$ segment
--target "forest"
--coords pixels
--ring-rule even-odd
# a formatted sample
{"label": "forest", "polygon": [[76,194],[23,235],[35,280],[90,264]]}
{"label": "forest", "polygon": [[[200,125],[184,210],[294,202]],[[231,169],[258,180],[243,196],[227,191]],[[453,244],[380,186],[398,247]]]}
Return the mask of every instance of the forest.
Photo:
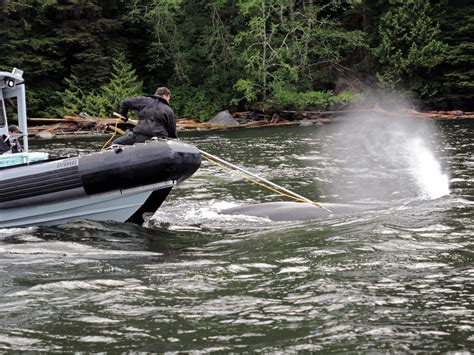
{"label": "forest", "polygon": [[28,96],[28,113],[30,117],[55,117],[82,112],[101,117],[108,116],[126,96],[153,94],[157,86],[168,86],[172,92],[172,106],[179,117],[190,117],[206,120],[222,109],[239,110],[266,109],[320,110],[340,107],[376,96],[380,93],[403,96],[421,110],[474,110],[474,1],[468,0],[138,0],[0,0],[0,71],[11,71],[14,66],[24,70]]}

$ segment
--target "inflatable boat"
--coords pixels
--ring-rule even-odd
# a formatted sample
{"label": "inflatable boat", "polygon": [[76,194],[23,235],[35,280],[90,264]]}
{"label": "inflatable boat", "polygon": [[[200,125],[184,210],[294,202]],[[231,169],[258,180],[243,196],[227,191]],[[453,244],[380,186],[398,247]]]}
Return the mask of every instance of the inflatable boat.
{"label": "inflatable boat", "polygon": [[178,140],[154,140],[130,146],[113,146],[107,150],[76,157],[49,160],[47,154],[28,152],[28,144],[26,114],[24,95],[24,84],[21,74],[0,72],[0,136],[8,135],[8,126],[4,103],[4,98],[17,97],[19,125],[23,135],[23,146],[25,150],[21,153],[0,155],[0,228],[60,224],[76,219],[107,220],[142,224],[147,213],[155,213],[175,185],[189,177],[199,168],[201,161],[201,153],[196,147]]}

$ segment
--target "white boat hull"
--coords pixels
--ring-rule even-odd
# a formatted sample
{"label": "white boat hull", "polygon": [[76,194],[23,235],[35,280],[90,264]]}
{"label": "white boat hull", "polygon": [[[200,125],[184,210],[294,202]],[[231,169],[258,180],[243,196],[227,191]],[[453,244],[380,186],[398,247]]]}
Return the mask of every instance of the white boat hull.
{"label": "white boat hull", "polygon": [[54,225],[66,223],[73,220],[82,219],[87,219],[101,221],[113,220],[119,222],[125,222],[143,205],[154,191],[171,188],[175,185],[175,181],[167,181],[161,183],[129,189],[123,190],[118,190],[74,199],[61,202],[1,210],[0,228],[19,227],[23,227],[35,225]]}

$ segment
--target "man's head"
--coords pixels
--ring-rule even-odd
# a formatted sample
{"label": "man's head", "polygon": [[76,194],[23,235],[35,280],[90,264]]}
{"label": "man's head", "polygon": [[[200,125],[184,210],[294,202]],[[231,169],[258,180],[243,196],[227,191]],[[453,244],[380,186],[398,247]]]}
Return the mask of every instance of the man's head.
{"label": "man's head", "polygon": [[171,92],[168,88],[164,87],[158,87],[155,93],[156,96],[159,96],[163,98],[168,102],[170,101],[171,96]]}
{"label": "man's head", "polygon": [[19,128],[18,126],[14,125],[9,125],[8,127],[9,135],[12,136],[17,136],[21,134],[22,133]]}

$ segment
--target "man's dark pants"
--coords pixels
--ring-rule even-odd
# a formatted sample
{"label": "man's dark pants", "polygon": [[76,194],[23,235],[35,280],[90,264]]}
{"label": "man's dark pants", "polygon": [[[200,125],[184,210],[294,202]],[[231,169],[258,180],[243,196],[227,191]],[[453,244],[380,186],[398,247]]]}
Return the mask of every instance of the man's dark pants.
{"label": "man's dark pants", "polygon": [[133,132],[130,132],[125,135],[116,139],[112,142],[112,144],[125,145],[132,145],[136,143],[143,143],[148,140],[150,140],[151,137]]}

